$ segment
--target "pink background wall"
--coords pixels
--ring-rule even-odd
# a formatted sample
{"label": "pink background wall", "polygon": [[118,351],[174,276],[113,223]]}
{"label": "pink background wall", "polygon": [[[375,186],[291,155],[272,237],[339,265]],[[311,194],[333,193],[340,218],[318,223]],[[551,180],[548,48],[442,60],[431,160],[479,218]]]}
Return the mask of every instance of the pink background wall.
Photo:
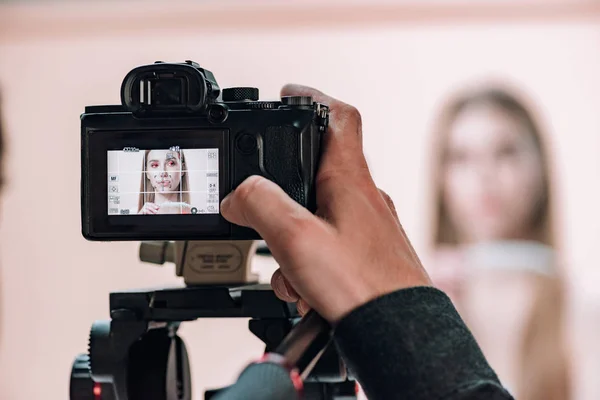
{"label": "pink background wall", "polygon": [[[530,95],[550,136],[556,173],[564,260],[581,301],[588,301],[600,282],[597,252],[600,229],[600,111],[600,13],[596,4],[582,1],[501,7],[445,6],[438,8],[401,3],[356,1],[350,4],[309,2],[272,6],[262,1],[253,7],[237,2],[210,2],[206,5],[170,2],[168,9],[151,2],[143,12],[140,3],[119,2],[119,15],[104,7],[81,2],[59,6],[0,6],[0,83],[8,145],[5,161],[7,184],[3,191],[0,237],[0,398],[14,400],[67,399],[69,373],[73,357],[86,349],[88,331],[94,319],[108,318],[108,291],[179,283],[171,269],[141,264],[137,259],[137,243],[87,243],[80,234],[80,167],[79,116],[85,105],[118,103],[121,80],[132,67],[157,60],[174,61],[193,59],[214,72],[221,86],[250,85],[260,87],[262,99],[277,98],[280,86],[291,81],[314,86],[358,107],[363,114],[365,147],[377,184],[389,193],[418,252],[426,255],[429,230],[428,165],[429,132],[443,96],[466,83],[490,79],[506,79]],[[204,320],[184,325],[182,331],[191,354],[196,400],[205,388],[228,384],[245,364],[262,352],[262,344],[248,332],[245,320]],[[266,281],[274,263],[259,261],[256,266]]]}

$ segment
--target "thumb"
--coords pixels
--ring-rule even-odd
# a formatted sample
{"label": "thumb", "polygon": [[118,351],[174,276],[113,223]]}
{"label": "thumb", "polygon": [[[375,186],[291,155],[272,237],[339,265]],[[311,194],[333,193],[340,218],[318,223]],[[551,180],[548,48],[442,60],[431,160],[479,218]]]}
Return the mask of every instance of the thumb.
{"label": "thumb", "polygon": [[251,228],[257,231],[262,238],[271,246],[281,242],[287,242],[301,235],[307,234],[312,222],[316,222],[317,218],[305,208],[291,198],[275,183],[265,178],[258,176],[250,176],[232,192],[224,198],[221,204],[221,213],[225,219],[234,224]]}

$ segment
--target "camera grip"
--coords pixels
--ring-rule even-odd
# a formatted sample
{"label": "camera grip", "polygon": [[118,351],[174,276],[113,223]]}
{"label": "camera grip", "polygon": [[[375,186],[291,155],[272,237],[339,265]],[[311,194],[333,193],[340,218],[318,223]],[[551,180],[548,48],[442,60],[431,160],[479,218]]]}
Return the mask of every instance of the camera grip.
{"label": "camera grip", "polygon": [[284,191],[293,199],[305,207],[307,207],[307,198],[304,187],[305,183],[302,178],[301,173],[300,140],[301,132],[292,126],[271,126],[266,128],[263,137],[263,157],[265,170]]}

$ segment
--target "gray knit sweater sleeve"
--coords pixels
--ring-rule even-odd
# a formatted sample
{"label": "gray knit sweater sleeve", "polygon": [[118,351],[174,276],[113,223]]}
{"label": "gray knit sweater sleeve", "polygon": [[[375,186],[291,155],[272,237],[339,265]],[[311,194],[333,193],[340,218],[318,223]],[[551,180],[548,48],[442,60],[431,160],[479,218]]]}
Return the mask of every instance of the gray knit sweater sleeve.
{"label": "gray knit sweater sleeve", "polygon": [[495,373],[488,364],[476,342],[449,299],[442,291],[428,287],[418,287],[397,291],[374,300],[356,309],[339,322],[335,330],[335,341],[349,368],[361,384],[369,400],[411,399],[428,400],[513,399],[501,385]]}

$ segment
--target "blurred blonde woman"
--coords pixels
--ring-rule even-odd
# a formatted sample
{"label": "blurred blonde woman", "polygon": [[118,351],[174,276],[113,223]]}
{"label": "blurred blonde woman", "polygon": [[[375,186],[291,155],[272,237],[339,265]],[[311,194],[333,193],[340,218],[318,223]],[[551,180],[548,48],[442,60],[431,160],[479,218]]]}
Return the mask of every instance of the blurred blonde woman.
{"label": "blurred blonde woman", "polygon": [[478,341],[485,355],[503,383],[521,400],[563,400],[569,398],[569,382],[563,333],[563,281],[557,262],[552,214],[551,180],[546,153],[539,127],[525,104],[508,91],[492,87],[466,91],[451,99],[441,113],[435,137],[434,167],[434,257],[426,266],[435,284],[448,293]]}

